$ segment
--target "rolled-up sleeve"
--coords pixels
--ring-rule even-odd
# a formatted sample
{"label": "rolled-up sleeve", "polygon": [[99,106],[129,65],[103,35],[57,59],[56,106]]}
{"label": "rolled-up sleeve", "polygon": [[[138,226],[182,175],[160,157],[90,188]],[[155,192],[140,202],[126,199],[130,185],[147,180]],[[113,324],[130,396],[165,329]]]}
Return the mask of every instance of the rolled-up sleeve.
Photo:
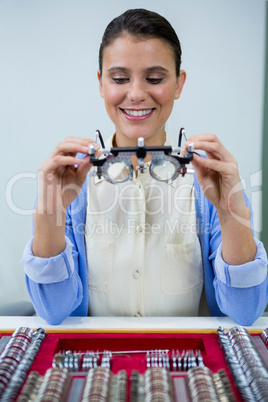
{"label": "rolled-up sleeve", "polygon": [[21,262],[24,266],[24,270],[26,275],[33,281],[37,283],[43,284],[47,284],[60,282],[71,277],[74,271],[74,262],[72,256],[72,248],[73,246],[69,238],[65,236],[66,247],[64,251],[58,255],[53,257],[47,258],[43,258],[35,256],[32,251],[33,237],[30,239],[25,248]]}
{"label": "rolled-up sleeve", "polygon": [[225,262],[222,257],[222,244],[219,245],[216,256],[215,263],[215,267],[216,275],[220,281],[229,286],[239,288],[248,288],[253,286],[257,286],[264,282],[267,276],[267,255],[265,249],[263,245],[259,240],[255,238],[255,242],[257,249],[257,251],[254,259],[255,260],[241,265],[230,265]]}

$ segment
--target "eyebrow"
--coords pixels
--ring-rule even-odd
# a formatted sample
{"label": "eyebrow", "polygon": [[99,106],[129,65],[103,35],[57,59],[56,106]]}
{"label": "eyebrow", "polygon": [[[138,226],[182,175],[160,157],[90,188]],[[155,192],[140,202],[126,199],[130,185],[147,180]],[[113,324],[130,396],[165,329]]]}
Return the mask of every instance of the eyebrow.
{"label": "eyebrow", "polygon": [[149,72],[153,71],[168,72],[168,69],[167,69],[162,66],[153,66],[148,68],[145,70]]}
{"label": "eyebrow", "polygon": [[[119,66],[114,66],[112,67],[111,67],[106,71],[111,72],[118,71],[127,73],[131,72],[129,71],[131,70],[125,67]],[[164,72],[168,72],[168,70],[162,66],[158,66],[158,65],[156,66],[149,67],[144,71],[149,72],[157,72],[155,71]]]}

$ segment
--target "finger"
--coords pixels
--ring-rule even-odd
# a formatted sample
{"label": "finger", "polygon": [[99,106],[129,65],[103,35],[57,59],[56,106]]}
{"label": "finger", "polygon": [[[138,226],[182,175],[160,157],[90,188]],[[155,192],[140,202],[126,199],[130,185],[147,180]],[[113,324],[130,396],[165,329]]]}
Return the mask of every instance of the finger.
{"label": "finger", "polygon": [[[220,141],[213,141],[211,142],[203,140],[202,141],[198,140],[199,141],[191,141],[191,142],[194,146],[195,151],[196,150],[200,150],[205,151],[208,158],[215,158],[219,160],[228,161],[232,161],[233,157],[231,153],[224,147]],[[189,139],[185,144],[187,148],[189,146],[190,142],[188,144]]]}
{"label": "finger", "polygon": [[203,140],[211,142],[220,142],[219,138],[214,134],[212,133],[201,133],[199,134],[193,135],[188,138],[187,141],[187,142],[198,141],[203,141]]}
{"label": "finger", "polygon": [[79,165],[84,163],[84,159],[76,158],[75,156],[67,155],[56,154],[55,156],[48,159],[40,166],[39,170],[54,171],[58,169],[63,167]]}
{"label": "finger", "polygon": [[68,142],[69,141],[64,141],[60,143],[59,143],[52,152],[51,155],[52,157],[57,155],[60,154],[70,154],[75,156],[76,154],[80,152],[83,153],[88,153],[88,147],[78,143]]}
{"label": "finger", "polygon": [[219,160],[223,158],[221,150],[219,149],[217,144],[203,141],[196,142],[191,142],[188,140],[183,146],[182,156],[186,156],[189,145],[193,146],[195,151],[205,151],[207,157],[215,159],[215,158]]}
{"label": "finger", "polygon": [[96,150],[102,147],[97,143],[91,139],[87,138],[78,137],[74,137],[68,136],[65,140],[66,142],[77,143],[82,145],[88,148],[90,146],[88,145],[93,145]]}
{"label": "finger", "polygon": [[197,144],[198,143],[206,142],[209,143],[213,143],[218,144],[218,145],[223,147],[223,145],[219,139],[215,134],[209,133],[202,133],[200,134],[194,135],[188,138],[186,142],[186,143],[190,143],[192,142]]}
{"label": "finger", "polygon": [[234,176],[234,175],[239,177],[237,164],[235,160],[233,160],[230,162],[223,161],[215,159],[211,159],[203,158],[200,156],[195,154],[192,163],[194,167],[201,167],[204,169],[209,169],[217,172],[223,174],[228,174]]}
{"label": "finger", "polygon": [[80,182],[84,182],[86,178],[86,176],[88,172],[92,166],[91,162],[90,164],[90,158],[88,154],[83,160],[83,163],[79,164],[76,170],[76,172],[78,179]]}
{"label": "finger", "polygon": [[202,163],[202,159],[205,159],[199,155],[195,153],[192,161],[191,162],[196,172],[197,176],[201,174],[203,176],[205,176],[207,171],[207,169]]}
{"label": "finger", "polygon": [[188,150],[189,145],[194,145],[194,149],[196,150],[201,149],[199,150],[203,150],[202,145],[205,140],[207,143],[212,142],[220,142],[217,137],[217,136],[213,134],[201,133],[202,134],[193,135],[187,139],[185,143],[183,145],[183,153],[187,153],[187,148]]}

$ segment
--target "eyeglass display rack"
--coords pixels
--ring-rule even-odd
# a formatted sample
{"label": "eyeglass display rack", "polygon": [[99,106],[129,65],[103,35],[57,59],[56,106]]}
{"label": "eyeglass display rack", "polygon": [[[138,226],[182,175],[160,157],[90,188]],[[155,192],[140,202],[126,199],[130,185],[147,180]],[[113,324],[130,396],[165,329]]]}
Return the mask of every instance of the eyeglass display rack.
{"label": "eyeglass display rack", "polygon": [[158,330],[142,332],[136,331],[85,331],[32,329],[28,327],[19,327],[14,331],[2,331],[0,338],[0,401],[59,401],[78,402],[86,400],[95,401],[210,401],[247,401],[268,400],[268,328],[250,334],[246,328],[236,325],[228,329],[219,326],[217,330],[206,332],[199,331],[185,332]]}

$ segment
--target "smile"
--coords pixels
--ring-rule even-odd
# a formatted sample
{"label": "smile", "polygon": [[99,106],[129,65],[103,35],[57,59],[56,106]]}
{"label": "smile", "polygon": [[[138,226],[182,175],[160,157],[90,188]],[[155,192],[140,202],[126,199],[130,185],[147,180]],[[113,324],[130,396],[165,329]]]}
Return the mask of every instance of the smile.
{"label": "smile", "polygon": [[125,113],[129,116],[136,117],[140,117],[145,116],[150,114],[154,109],[137,110],[126,109],[122,109],[124,113]]}

